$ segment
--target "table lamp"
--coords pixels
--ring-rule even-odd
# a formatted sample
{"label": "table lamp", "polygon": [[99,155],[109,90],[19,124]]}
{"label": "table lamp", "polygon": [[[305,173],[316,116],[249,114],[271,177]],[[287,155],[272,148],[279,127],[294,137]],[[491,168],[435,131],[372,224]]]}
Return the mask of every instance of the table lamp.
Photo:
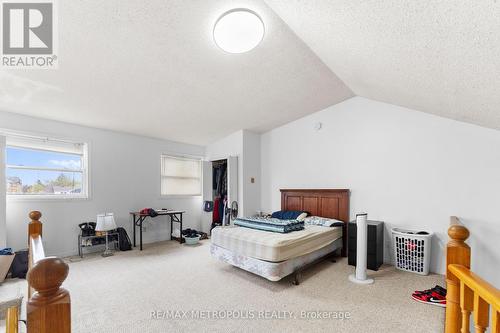
{"label": "table lamp", "polygon": [[98,214],[97,217],[96,231],[100,231],[105,232],[106,246],[104,253],[101,255],[104,257],[112,256],[113,252],[109,250],[108,239],[108,231],[113,230],[117,228],[115,222],[113,213],[108,213],[110,214]]}

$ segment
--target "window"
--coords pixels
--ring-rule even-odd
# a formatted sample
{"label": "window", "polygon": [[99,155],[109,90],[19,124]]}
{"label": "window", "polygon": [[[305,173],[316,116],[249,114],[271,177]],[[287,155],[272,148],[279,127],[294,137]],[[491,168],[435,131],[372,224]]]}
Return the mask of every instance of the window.
{"label": "window", "polygon": [[175,156],[161,155],[161,195],[172,195],[195,196],[201,195],[201,159],[174,157]]}
{"label": "window", "polygon": [[83,143],[77,143],[45,138],[39,138],[16,135],[7,135],[6,146],[6,175],[7,195],[23,197],[86,198],[88,193],[87,152],[87,145]]}

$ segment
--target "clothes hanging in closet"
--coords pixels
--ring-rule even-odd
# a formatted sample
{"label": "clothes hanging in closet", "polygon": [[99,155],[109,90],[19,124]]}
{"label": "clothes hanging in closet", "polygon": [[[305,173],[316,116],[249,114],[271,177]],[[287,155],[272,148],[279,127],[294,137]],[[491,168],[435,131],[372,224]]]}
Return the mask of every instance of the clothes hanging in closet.
{"label": "clothes hanging in closet", "polygon": [[222,215],[220,213],[220,206],[222,206],[222,203],[220,197],[216,197],[214,200],[213,217],[212,216],[213,221],[211,222],[216,223],[220,223],[222,219],[221,220]]}
{"label": "clothes hanging in closet", "polygon": [[227,165],[224,163],[218,165],[214,165],[213,170],[213,184],[214,195],[222,197],[227,194]]}

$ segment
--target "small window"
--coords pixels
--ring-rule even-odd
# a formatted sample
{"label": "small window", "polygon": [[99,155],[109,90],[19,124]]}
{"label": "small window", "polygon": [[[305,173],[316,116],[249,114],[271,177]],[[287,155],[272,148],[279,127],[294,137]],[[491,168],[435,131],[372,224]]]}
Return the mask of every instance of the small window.
{"label": "small window", "polygon": [[184,158],[165,155],[161,155],[161,195],[167,196],[170,195],[193,196],[197,196],[201,195],[201,159]]}
{"label": "small window", "polygon": [[83,143],[68,142],[53,139],[16,136],[7,136],[6,145],[6,175],[7,195],[21,197],[86,198],[88,193],[87,152],[87,145]]}

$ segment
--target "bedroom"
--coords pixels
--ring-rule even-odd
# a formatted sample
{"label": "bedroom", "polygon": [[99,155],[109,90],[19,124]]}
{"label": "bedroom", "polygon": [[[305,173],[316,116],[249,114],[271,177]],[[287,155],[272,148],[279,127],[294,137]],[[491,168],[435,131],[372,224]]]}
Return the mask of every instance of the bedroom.
{"label": "bedroom", "polygon": [[[468,3],[389,1],[204,1],[57,1],[53,14],[57,68],[1,68],[0,75],[0,248],[27,249],[29,212],[42,212],[44,251],[67,262],[70,272],[63,285],[71,295],[71,332],[257,331],[372,331],[443,332],[446,309],[414,301],[412,292],[445,285],[446,253],[450,216],[457,216],[470,233],[471,270],[496,288],[500,287],[497,206],[500,195],[500,127],[499,98],[500,6],[498,2]],[[280,190],[305,189],[349,189],[348,223],[366,211],[369,220],[383,221],[383,267],[367,272],[374,283],[363,287],[348,280],[356,269],[342,256],[307,267],[295,286],[293,273],[274,282],[211,257],[212,238],[191,246],[170,240],[173,232],[190,228],[210,236],[214,215],[204,202],[216,202],[212,161],[227,160],[226,203],[237,202],[239,218],[268,214],[284,209]],[[133,233],[137,228],[136,245],[131,251],[115,251],[113,256],[101,257],[105,244],[86,248],[82,259],[78,256],[80,223],[94,221],[103,213],[113,213],[115,226],[124,228],[133,243]],[[392,227],[432,232],[428,276],[395,269]],[[217,23],[239,8],[257,23],[257,37],[247,52],[231,53],[215,35]],[[26,319],[27,280],[7,278],[0,286],[0,303],[22,296],[20,318]],[[132,226],[132,214],[144,208],[183,210],[183,228],[162,216],[144,219],[140,229]],[[243,318],[162,318],[162,313],[171,311],[237,311]],[[60,159],[45,155],[45,164],[30,165],[31,159],[15,161],[8,149],[56,151]],[[68,186],[56,178],[61,172],[78,177]],[[310,318],[318,311],[333,313],[342,319]],[[300,317],[302,310],[307,311],[308,318],[288,318],[290,312]],[[172,175],[167,165],[184,165]],[[80,156],[77,164],[67,164],[69,156]],[[48,172],[55,178],[25,175]],[[33,193],[41,180],[44,193]],[[490,312],[490,329],[498,313]],[[246,39],[236,36],[236,47]],[[139,249],[140,233],[144,249]]]}

